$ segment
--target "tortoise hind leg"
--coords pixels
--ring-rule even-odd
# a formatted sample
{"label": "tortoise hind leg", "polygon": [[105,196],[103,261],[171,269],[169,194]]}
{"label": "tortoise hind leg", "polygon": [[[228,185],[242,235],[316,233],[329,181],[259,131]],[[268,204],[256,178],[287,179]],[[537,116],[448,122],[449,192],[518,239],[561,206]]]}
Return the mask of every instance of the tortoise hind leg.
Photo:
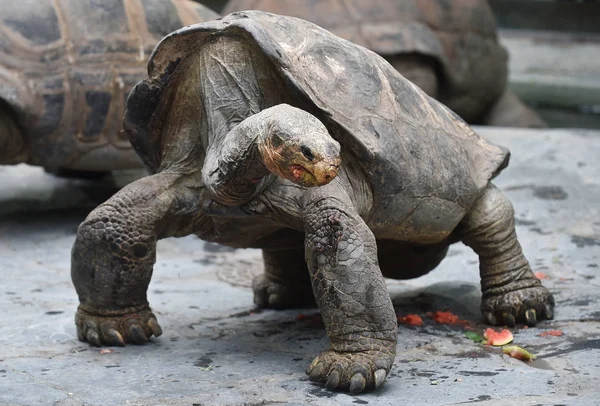
{"label": "tortoise hind leg", "polygon": [[265,267],[264,274],[255,277],[252,285],[254,293],[254,301],[257,306],[265,308],[275,308],[279,309],[310,306],[315,304],[308,270],[304,257],[304,247],[299,248],[280,250],[263,250],[263,256]]}
{"label": "tortoise hind leg", "polygon": [[507,127],[542,128],[548,127],[546,122],[535,112],[522,101],[509,89],[505,89],[502,95],[492,106],[483,117],[482,124],[486,125]]}
{"label": "tortoise hind leg", "polygon": [[15,114],[11,114],[11,110],[4,107],[0,104],[0,164],[16,164],[28,161],[29,151],[29,147],[26,139],[22,131],[21,131],[13,118]]}
{"label": "tortoise hind leg", "polygon": [[514,326],[518,321],[534,326],[538,320],[553,318],[554,299],[551,293],[541,285],[541,281],[534,275],[517,239],[514,224],[514,211],[511,203],[496,187],[490,184],[455,231],[457,236],[479,256],[482,296],[481,310],[487,323],[496,325],[503,324]]}

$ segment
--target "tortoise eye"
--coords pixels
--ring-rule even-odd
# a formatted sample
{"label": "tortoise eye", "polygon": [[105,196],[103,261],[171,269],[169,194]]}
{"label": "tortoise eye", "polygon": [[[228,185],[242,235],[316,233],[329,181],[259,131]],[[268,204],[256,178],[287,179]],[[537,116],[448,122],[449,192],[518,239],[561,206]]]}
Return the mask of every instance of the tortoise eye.
{"label": "tortoise eye", "polygon": [[314,160],[314,156],[311,150],[307,147],[303,145],[303,146],[300,147],[300,150],[305,157],[310,161]]}

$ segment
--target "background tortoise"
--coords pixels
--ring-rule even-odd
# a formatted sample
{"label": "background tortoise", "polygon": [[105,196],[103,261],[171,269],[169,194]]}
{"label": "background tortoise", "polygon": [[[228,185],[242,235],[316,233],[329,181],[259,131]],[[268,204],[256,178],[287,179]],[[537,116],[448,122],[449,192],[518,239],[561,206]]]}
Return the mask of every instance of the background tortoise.
{"label": "background tortoise", "polygon": [[497,40],[495,16],[486,0],[319,0],[305,1],[283,0],[230,0],[223,11],[223,15],[236,11],[254,9],[302,18],[312,22],[343,38],[370,49],[385,57],[396,69],[431,96],[442,102],[470,123],[502,126],[535,127],[545,126],[543,120],[512,93],[507,87],[507,53]]}
{"label": "background tortoise", "polygon": [[204,6],[184,0],[142,0],[138,1],[116,0],[0,0],[0,124],[0,164],[14,164],[23,162],[44,167],[51,171],[75,170],[80,171],[104,171],[142,166],[125,135],[121,133],[126,96],[136,82],[145,76],[148,56],[160,38],[172,31],[186,25],[218,18],[218,15]]}
{"label": "background tortoise", "polygon": [[309,367],[310,378],[354,393],[382,385],[395,357],[397,320],[382,275],[403,280],[430,272],[444,257],[450,243],[463,241],[479,255],[483,294],[482,309],[485,320],[493,324],[535,323],[553,315],[554,300],[533,273],[516,238],[512,205],[489,181],[508,163],[508,150],[486,142],[445,106],[428,97],[375,53],[343,40],[304,20],[255,11],[232,14],[221,20],[186,27],[164,38],[149,61],[149,78],[139,83],[129,95],[124,123],[135,149],[155,174],[128,185],[93,211],[79,227],[72,254],[72,278],[80,300],[76,321],[79,339],[94,345],[140,343],[163,332],[148,305],[146,293],[152,272],[158,238],[195,234],[203,239],[236,247],[262,247],[266,271],[254,283],[255,302],[262,307],[291,307],[317,300],[332,346],[320,354]]}

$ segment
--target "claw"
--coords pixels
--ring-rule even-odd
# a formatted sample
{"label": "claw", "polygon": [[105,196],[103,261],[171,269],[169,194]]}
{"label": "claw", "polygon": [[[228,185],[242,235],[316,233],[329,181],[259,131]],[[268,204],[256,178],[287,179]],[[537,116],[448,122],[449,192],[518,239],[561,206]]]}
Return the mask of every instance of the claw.
{"label": "claw", "polygon": [[154,336],[159,337],[161,334],[162,336],[162,330],[156,319],[153,316],[148,322],[148,326],[149,326]]}
{"label": "claw", "polygon": [[385,369],[380,369],[375,372],[374,376],[375,384],[375,388],[379,388],[380,387],[384,384],[386,379],[387,373]]}
{"label": "claw", "polygon": [[535,326],[537,321],[536,318],[536,313],[535,309],[528,309],[525,313],[525,321],[528,326]]}
{"label": "claw", "polygon": [[334,370],[334,371],[330,373],[327,381],[325,385],[326,388],[331,390],[335,389],[339,386],[340,380],[340,374],[338,370]]}
{"label": "claw", "polygon": [[352,376],[350,383],[349,392],[352,394],[357,394],[363,391],[364,391],[366,384],[366,380],[362,374],[358,373],[357,373]]}
{"label": "claw", "polygon": [[549,320],[553,319],[553,306],[549,304],[546,304],[544,307],[544,316]]}
{"label": "claw", "polygon": [[136,343],[138,344],[142,344],[147,343],[148,339],[142,327],[136,324],[137,325],[132,325],[130,328],[130,332],[131,336]]}
{"label": "claw", "polygon": [[502,315],[504,322],[510,327],[514,327],[516,323],[516,322],[515,318],[513,314],[504,312]]}
{"label": "claw", "polygon": [[122,336],[117,330],[113,329],[109,329],[106,335],[107,340],[110,345],[123,347],[126,345],[124,340]]}
{"label": "claw", "polygon": [[87,336],[88,331],[91,330],[96,330],[97,332],[97,323],[94,321],[90,320],[86,320],[83,325],[83,331]]}
{"label": "claw", "polygon": [[89,344],[99,347],[103,345],[102,344],[100,338],[98,334],[95,330],[91,329],[88,329],[86,337]]}
{"label": "claw", "polygon": [[324,365],[322,363],[318,363],[312,370],[312,372],[310,374],[309,379],[312,381],[319,381],[321,377],[321,375],[324,369]]}
{"label": "claw", "polygon": [[305,372],[308,375],[310,375],[312,371],[316,366],[319,362],[319,357],[315,358],[307,368]]}
{"label": "claw", "polygon": [[485,312],[483,315],[485,320],[487,324],[493,325],[497,325],[497,320],[493,313],[489,312]]}

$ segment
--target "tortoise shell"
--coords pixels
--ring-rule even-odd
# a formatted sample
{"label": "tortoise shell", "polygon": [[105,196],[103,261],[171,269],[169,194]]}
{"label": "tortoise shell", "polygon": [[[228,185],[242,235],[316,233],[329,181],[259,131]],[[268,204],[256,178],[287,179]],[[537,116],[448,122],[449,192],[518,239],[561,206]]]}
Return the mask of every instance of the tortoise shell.
{"label": "tortoise shell", "polygon": [[507,53],[497,40],[496,23],[492,10],[486,0],[321,0],[302,1],[286,0],[230,0],[223,11],[224,15],[237,11],[254,9],[301,18],[316,24],[343,38],[365,47],[387,58],[400,54],[417,54],[434,60],[440,85],[440,90],[437,98],[467,120],[471,121],[476,118],[500,96],[506,86],[507,76]]}
{"label": "tortoise shell", "polygon": [[182,26],[218,18],[217,14],[202,5],[183,0],[142,0],[138,1],[118,0],[21,0],[1,2],[0,25],[0,105],[12,115],[24,136],[28,148],[23,160],[30,164],[43,166],[50,170],[62,168],[91,171],[102,171],[142,166],[121,129],[126,97],[133,85],[145,76],[147,60],[153,48],[162,37]]}
{"label": "tortoise shell", "polygon": [[298,104],[318,117],[327,127],[331,135],[341,144],[346,165],[353,161],[362,168],[370,182],[379,218],[371,218],[372,223],[385,223],[387,218],[405,213],[407,229],[423,229],[436,238],[443,238],[455,227],[494,176],[508,164],[509,153],[506,149],[489,143],[477,134],[448,108],[431,98],[397,72],[377,54],[339,38],[315,25],[300,19],[256,11],[229,14],[221,20],[198,24],[178,30],[164,38],[155,49],[149,61],[149,78],[136,85],[128,98],[124,124],[132,143],[146,164],[155,171],[170,164],[162,162],[166,149],[176,142],[178,134],[165,133],[161,127],[167,120],[180,79],[187,70],[186,65],[211,35],[228,36],[234,41],[242,38],[255,44],[273,64],[287,86],[280,91],[293,96]]}

